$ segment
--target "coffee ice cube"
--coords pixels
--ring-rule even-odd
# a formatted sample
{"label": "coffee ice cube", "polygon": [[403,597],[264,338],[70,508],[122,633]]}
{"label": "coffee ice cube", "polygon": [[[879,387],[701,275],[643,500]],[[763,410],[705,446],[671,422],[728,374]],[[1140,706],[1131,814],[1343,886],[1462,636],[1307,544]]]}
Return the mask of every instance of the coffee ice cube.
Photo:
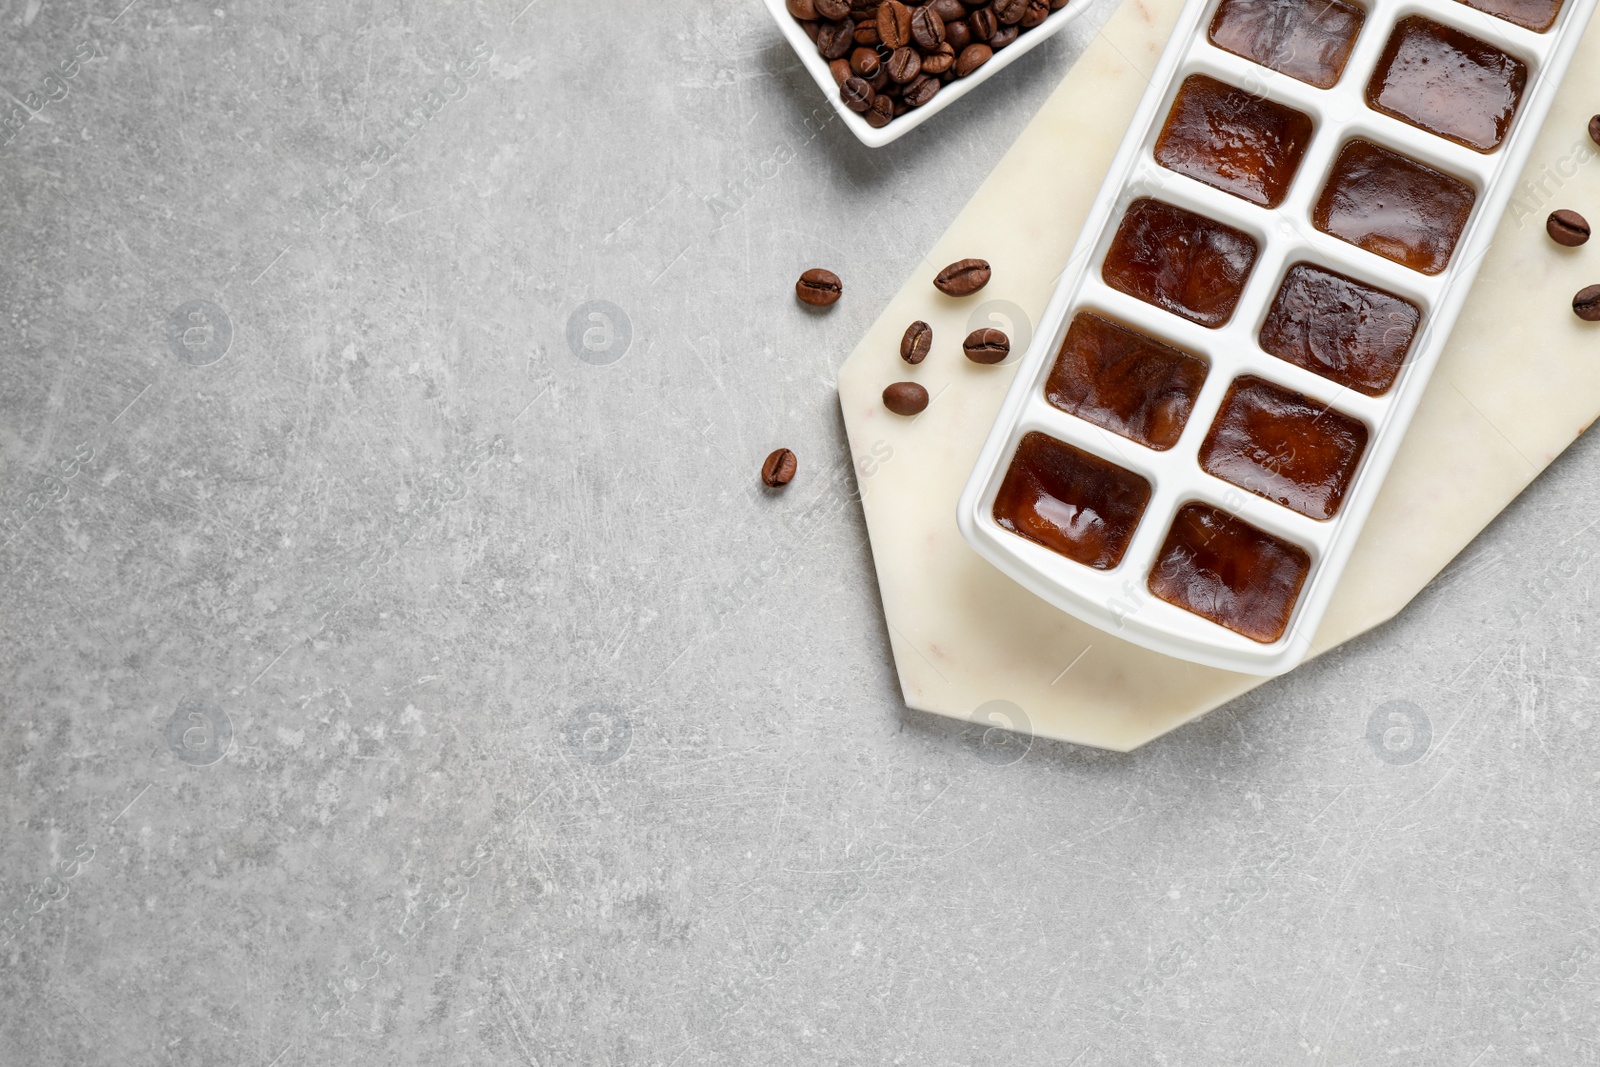
{"label": "coffee ice cube", "polygon": [[1199,452],[1201,465],[1208,473],[1316,520],[1328,520],[1336,514],[1354,477],[1369,437],[1366,424],[1316,401],[1258,377],[1244,376],[1233,382]]}
{"label": "coffee ice cube", "polygon": [[1343,0],[1222,0],[1210,24],[1209,40],[1219,48],[1319,88],[1329,88],[1336,84],[1348,59],[1366,14],[1360,6]]}
{"label": "coffee ice cube", "polygon": [[1312,120],[1301,112],[1198,73],[1187,78],[1180,87],[1153,151],[1156,161],[1163,166],[1261,206],[1276,207],[1284,200],[1312,136]]}
{"label": "coffee ice cube", "polygon": [[1416,305],[1397,296],[1308,263],[1298,263],[1288,270],[1258,335],[1263,351],[1368,396],[1382,396],[1395,382],[1422,317]]}
{"label": "coffee ice cube", "polygon": [[1459,0],[1465,5],[1500,18],[1519,26],[1542,33],[1548,30],[1556,19],[1562,6],[1562,0]]}
{"label": "coffee ice cube", "polygon": [[1258,247],[1254,238],[1241,231],[1195,213],[1157,200],[1143,197],[1130,204],[1109,247],[1101,272],[1105,282],[1114,288],[1207,327],[1218,328],[1230,319],[1257,257]]}
{"label": "coffee ice cube", "polygon": [[1072,321],[1045,386],[1046,398],[1052,405],[1089,422],[1157,450],[1168,450],[1178,441],[1207,373],[1207,366],[1201,359],[1090,312],[1079,312]]}
{"label": "coffee ice cube", "polygon": [[1497,148],[1508,133],[1527,80],[1527,65],[1484,41],[1415,14],[1400,20],[1393,30],[1366,89],[1366,101],[1374,109],[1485,154]]}
{"label": "coffee ice cube", "polygon": [[1475,193],[1467,183],[1365,140],[1353,139],[1342,148],[1313,212],[1313,224],[1322,231],[1427,275],[1436,275],[1445,269],[1474,204]]}
{"label": "coffee ice cube", "polygon": [[1121,561],[1151,496],[1151,487],[1143,477],[1035,430],[1024,435],[999,489],[991,514],[1001,527],[1096,570],[1113,568]]}
{"label": "coffee ice cube", "polygon": [[1310,567],[1310,557],[1304,549],[1259,529],[1226,512],[1204,503],[1192,502],[1179,509],[1147,582],[1152,595],[1261,643],[1270,644],[1283,636]]}

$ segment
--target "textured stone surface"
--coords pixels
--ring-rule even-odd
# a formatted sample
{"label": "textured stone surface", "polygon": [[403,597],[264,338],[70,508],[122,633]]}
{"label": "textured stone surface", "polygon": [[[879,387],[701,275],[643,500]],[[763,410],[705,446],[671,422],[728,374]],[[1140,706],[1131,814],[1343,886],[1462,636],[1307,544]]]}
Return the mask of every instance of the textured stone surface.
{"label": "textured stone surface", "polygon": [[[1071,62],[1094,18],[898,145],[872,154],[847,138],[756,5],[537,2],[381,5],[114,3],[11,0],[0,8],[7,94],[55,96],[0,152],[0,665],[0,1063],[36,1065],[734,1063],[1581,1063],[1596,1056],[1594,648],[1596,445],[1582,438],[1397,621],[1127,757],[1054,744],[1004,745],[900,704],[831,380],[835,368]],[[846,299],[822,316],[795,307],[793,277],[819,263],[845,276]],[[800,453],[800,477],[778,497],[758,486],[760,459],[780,444]],[[431,89],[443,106],[409,131],[397,123]],[[481,43],[492,56],[462,82],[449,75]]]}

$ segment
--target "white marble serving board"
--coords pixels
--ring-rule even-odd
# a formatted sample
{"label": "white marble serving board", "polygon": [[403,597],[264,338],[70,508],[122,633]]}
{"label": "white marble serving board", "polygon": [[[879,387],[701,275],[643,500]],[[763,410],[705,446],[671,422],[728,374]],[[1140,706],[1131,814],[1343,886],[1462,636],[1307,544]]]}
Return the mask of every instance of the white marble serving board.
{"label": "white marble serving board", "polygon": [[[903,696],[911,708],[1029,730],[1036,735],[1117,750],[1132,749],[1260,684],[1264,679],[1205,668],[1140,649],[1053,609],[983,561],[964,543],[954,522],[958,496],[1014,373],[1014,365],[980,368],[959,351],[975,315],[1012,328],[1014,342],[1043,309],[1182,5],[1180,0],[1126,0],[927,257],[935,265],[977,255],[993,263],[994,279],[982,293],[959,301],[937,293],[926,268],[909,279],[840,369],[838,386]],[[1315,642],[1320,653],[1392,617],[1600,413],[1600,325],[1581,322],[1570,310],[1572,293],[1600,279],[1600,246],[1560,249],[1544,234],[1543,219],[1555,207],[1571,207],[1600,219],[1600,170],[1586,124],[1600,103],[1599,19],[1584,39],[1499,230]],[[921,381],[935,400],[921,416],[906,420],[882,408],[881,389],[894,380]],[[897,355],[901,333],[916,318],[935,328],[934,351],[921,366],[909,367]]]}

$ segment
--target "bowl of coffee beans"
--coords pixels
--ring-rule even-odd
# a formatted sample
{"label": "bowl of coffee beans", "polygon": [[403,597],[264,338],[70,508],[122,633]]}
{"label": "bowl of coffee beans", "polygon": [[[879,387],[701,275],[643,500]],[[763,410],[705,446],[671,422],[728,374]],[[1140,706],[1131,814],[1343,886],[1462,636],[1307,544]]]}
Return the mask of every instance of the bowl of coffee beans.
{"label": "bowl of coffee beans", "polygon": [[856,137],[871,148],[884,146],[933,116],[1058,31],[1090,5],[1088,0],[769,0],[768,9],[806,67]]}

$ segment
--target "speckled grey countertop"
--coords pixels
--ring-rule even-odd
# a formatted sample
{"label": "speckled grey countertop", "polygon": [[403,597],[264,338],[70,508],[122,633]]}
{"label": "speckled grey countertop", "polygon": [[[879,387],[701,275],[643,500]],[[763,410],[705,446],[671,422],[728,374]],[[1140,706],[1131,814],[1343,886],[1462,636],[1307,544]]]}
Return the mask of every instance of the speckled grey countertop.
{"label": "speckled grey countertop", "polygon": [[[1594,669],[1600,446],[1584,437],[1395,622],[1128,757],[1040,742],[995,754],[968,728],[906,710],[899,700],[859,510],[810,506],[848,467],[831,374],[1072,61],[1103,10],[895,147],[871,153],[850,140],[754,1],[362,3],[3,0],[1,90],[38,110],[0,149],[0,619],[0,1065],[972,1064],[1561,1065],[1600,1061]],[[819,263],[846,276],[847,299],[822,317],[796,309],[793,277]],[[759,489],[760,459],[781,444],[800,454],[802,476],[780,497]]]}

